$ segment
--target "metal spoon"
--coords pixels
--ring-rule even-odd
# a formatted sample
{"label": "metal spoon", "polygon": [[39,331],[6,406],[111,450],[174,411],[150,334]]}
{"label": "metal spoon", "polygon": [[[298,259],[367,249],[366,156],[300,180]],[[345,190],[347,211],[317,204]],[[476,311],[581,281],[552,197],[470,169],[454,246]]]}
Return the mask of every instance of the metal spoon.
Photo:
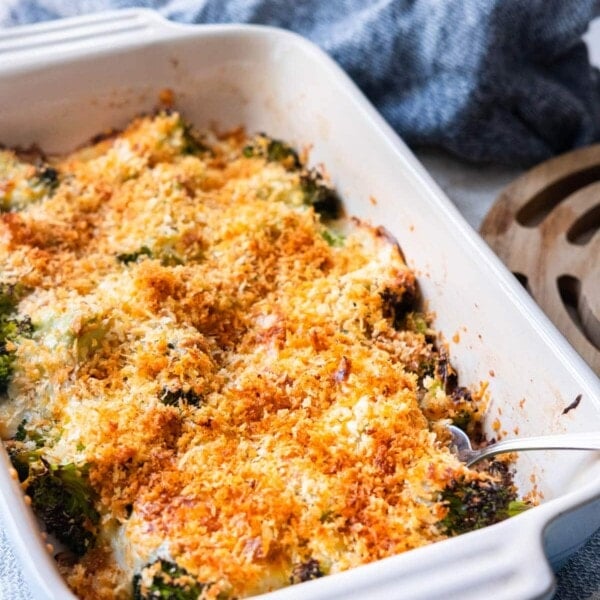
{"label": "metal spoon", "polygon": [[468,467],[481,460],[498,454],[526,450],[547,450],[551,449],[570,450],[600,450],[600,432],[571,433],[522,438],[507,439],[478,450],[473,450],[469,439],[465,432],[453,425],[449,425],[448,429],[452,438],[450,447],[462,462],[463,461]]}

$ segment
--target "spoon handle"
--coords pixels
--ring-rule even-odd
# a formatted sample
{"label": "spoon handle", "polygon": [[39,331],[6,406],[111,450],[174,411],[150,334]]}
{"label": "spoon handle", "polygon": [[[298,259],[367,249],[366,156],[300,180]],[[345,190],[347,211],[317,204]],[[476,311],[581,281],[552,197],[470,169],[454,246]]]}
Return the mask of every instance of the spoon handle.
{"label": "spoon handle", "polygon": [[500,441],[485,448],[475,451],[468,460],[466,464],[470,465],[484,458],[490,457],[501,453],[514,452],[524,450],[548,450],[552,449],[575,450],[600,450],[600,432],[571,433],[523,438],[517,438]]}

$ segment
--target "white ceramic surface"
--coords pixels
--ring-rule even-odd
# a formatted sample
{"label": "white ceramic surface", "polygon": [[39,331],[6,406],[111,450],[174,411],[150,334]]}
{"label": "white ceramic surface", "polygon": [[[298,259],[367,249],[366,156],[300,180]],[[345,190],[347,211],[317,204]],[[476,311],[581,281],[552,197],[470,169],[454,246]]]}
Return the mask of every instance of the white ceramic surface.
{"label": "white ceramic surface", "polygon": [[[198,128],[213,126],[221,129],[244,124],[249,131],[265,131],[301,147],[311,145],[311,163],[324,162],[344,199],[347,212],[385,226],[397,237],[410,265],[416,270],[429,307],[436,312],[436,327],[443,332],[463,383],[487,380],[492,398],[487,422],[489,427],[498,418],[507,436],[600,429],[600,383],[485,244],[476,235],[406,147],[340,69],[322,51],[300,37],[277,29],[242,26],[186,26],[169,23],[147,10],[127,10],[19,28],[0,33],[0,139],[4,144],[26,146],[35,142],[50,152],[69,150],[100,131],[125,125],[134,115],[156,108],[159,91],[167,86],[175,91],[176,105]],[[356,569],[268,594],[269,600],[353,598],[422,599],[450,598],[507,600],[550,597],[554,578],[544,550],[557,566],[600,525],[600,484],[600,459],[591,453],[538,453],[523,456],[517,464],[517,482],[523,494],[535,490],[544,497],[540,506],[501,524]],[[72,598],[56,572],[18,490],[8,475],[6,457],[0,452],[0,510],[34,593],[40,598]],[[562,412],[579,393],[583,399],[576,411]]]}

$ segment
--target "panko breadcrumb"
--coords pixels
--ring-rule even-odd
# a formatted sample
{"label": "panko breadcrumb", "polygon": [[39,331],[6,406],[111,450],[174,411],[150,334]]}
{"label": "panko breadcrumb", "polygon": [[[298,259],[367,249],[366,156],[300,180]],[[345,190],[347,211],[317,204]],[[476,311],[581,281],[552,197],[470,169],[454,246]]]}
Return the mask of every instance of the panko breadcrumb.
{"label": "panko breadcrumb", "polygon": [[452,420],[475,424],[483,406],[480,395],[459,386],[444,350],[437,349],[429,315],[421,313],[417,283],[394,240],[385,231],[354,219],[336,219],[336,195],[322,175],[306,168],[291,147],[261,134],[249,139],[241,129],[222,136],[195,134],[177,112],[164,112],[134,120],[124,132],[110,134],[65,157],[24,162],[14,151],[0,151],[0,269],[3,284],[23,286],[17,313],[29,317],[35,333],[15,340],[12,378],[0,406],[0,434],[5,441],[16,437],[19,426],[42,437],[43,456],[48,463],[84,465],[100,517],[93,546],[80,558],[59,553],[58,560],[67,582],[82,599],[131,598],[133,579],[142,592],[151,588],[157,559],[169,561],[200,585],[202,598],[241,598],[354,567],[446,538],[441,522],[448,510],[441,493],[452,481],[490,476],[464,468],[448,449],[443,426]]}

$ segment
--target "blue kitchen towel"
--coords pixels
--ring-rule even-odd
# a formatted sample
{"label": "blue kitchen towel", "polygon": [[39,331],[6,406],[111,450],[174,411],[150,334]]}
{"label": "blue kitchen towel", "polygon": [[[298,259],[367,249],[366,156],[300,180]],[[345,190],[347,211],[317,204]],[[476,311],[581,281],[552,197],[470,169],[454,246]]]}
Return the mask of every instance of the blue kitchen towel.
{"label": "blue kitchen towel", "polygon": [[598,0],[303,0],[137,0],[0,0],[0,26],[10,26],[107,9],[135,6],[154,8],[166,17],[182,22],[205,23],[239,22],[268,24],[288,28],[306,36],[328,51],[345,69],[397,131],[411,146],[438,146],[468,160],[527,166],[550,156],[600,139],[600,85],[597,71],[591,67],[581,37],[598,10]]}

